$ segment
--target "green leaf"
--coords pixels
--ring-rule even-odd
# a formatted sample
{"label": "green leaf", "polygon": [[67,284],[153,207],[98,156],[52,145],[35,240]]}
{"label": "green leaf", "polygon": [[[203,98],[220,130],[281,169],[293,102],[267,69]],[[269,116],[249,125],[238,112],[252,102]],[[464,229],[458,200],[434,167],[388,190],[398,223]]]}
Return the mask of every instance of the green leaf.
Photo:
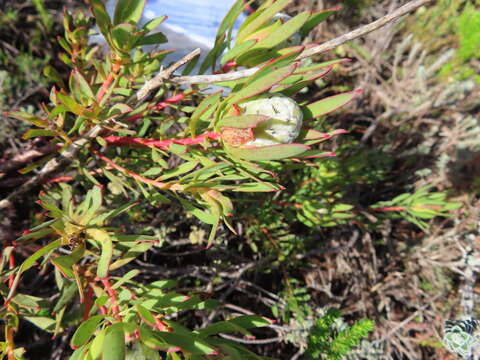
{"label": "green leaf", "polygon": [[163,16],[158,17],[150,20],[146,23],[143,25],[142,29],[146,31],[146,33],[147,33],[154,30],[167,19],[167,16],[163,15]]}
{"label": "green leaf", "polygon": [[96,335],[91,343],[90,349],[89,353],[92,358],[92,360],[97,360],[101,359],[102,352],[106,334],[107,328],[106,328],[102,330],[97,334]]}
{"label": "green leaf", "polygon": [[54,331],[56,321],[54,319],[46,317],[38,316],[25,316],[24,318],[43,330],[45,331],[52,332]]}
{"label": "green leaf", "polygon": [[122,23],[117,25],[111,30],[112,38],[114,44],[117,49],[124,53],[129,53],[134,45],[136,43],[140,36],[137,32],[135,34],[136,28],[133,24]]}
{"label": "green leaf", "polygon": [[141,46],[148,45],[155,45],[165,43],[169,40],[167,38],[162,32],[158,32],[153,34],[141,37],[136,43],[136,45],[143,45]]}
{"label": "green leaf", "polygon": [[86,360],[85,356],[88,350],[88,346],[83,346],[77,349],[76,349],[72,355],[69,360]]}
{"label": "green leaf", "polygon": [[25,308],[34,309],[38,311],[38,309],[44,307],[44,308],[49,306],[49,302],[45,299],[25,294],[19,293],[18,293],[13,297],[12,302],[18,305],[23,308]]}
{"label": "green leaf", "polygon": [[62,288],[60,297],[55,305],[55,306],[52,311],[53,313],[57,313],[58,312],[68,304],[74,297],[77,292],[77,284],[73,281],[68,282],[67,280]]}
{"label": "green leaf", "polygon": [[218,225],[218,216],[207,211],[201,209],[193,205],[185,199],[179,198],[179,200],[186,210],[193,215],[203,222],[204,222],[211,225],[217,223]]}
{"label": "green leaf", "polygon": [[260,94],[269,90],[273,86],[292,74],[297,67],[299,63],[293,63],[291,65],[271,71],[269,75],[260,77],[253,81],[245,85],[245,87],[240,90],[232,95],[228,100],[229,103],[237,103],[250,97]]}
{"label": "green leaf", "polygon": [[217,38],[214,46],[209,52],[201,65],[199,70],[199,74],[203,74],[209,67],[212,67],[212,72],[214,69],[214,67],[217,61],[216,61],[219,56],[223,53],[227,45],[227,44],[224,40],[225,36],[224,34],[221,38]]}
{"label": "green leaf", "polygon": [[255,315],[244,315],[246,316],[241,316],[228,320],[229,322],[242,327],[246,329],[249,328],[260,327],[267,326],[272,324],[272,320],[270,320],[266,318]]}
{"label": "green leaf", "polygon": [[5,302],[9,302],[14,295],[17,287],[20,280],[21,275],[35,264],[37,260],[46,255],[53,250],[61,246],[61,241],[59,238],[58,240],[51,242],[35,252],[35,253],[26,259],[19,268],[16,275],[15,279],[10,288],[10,291]]}
{"label": "green leaf", "polygon": [[222,321],[213,324],[203,329],[198,330],[199,336],[204,338],[212,335],[216,335],[220,333],[237,332],[247,336],[251,334],[244,328],[233,323],[229,321]]}
{"label": "green leaf", "polygon": [[143,254],[147,251],[153,246],[153,242],[134,242],[132,247],[119,259],[114,262],[109,266],[109,270],[114,270],[124,265],[133,260],[137,257]]}
{"label": "green leaf", "polygon": [[89,190],[87,196],[90,201],[86,201],[87,210],[83,213],[82,224],[89,224],[92,219],[97,216],[97,213],[100,208],[102,204],[102,188],[98,185],[93,187],[93,189]]}
{"label": "green leaf", "polygon": [[114,18],[114,25],[122,23],[130,23],[135,24],[139,22],[141,18],[145,4],[146,4],[146,0],[118,0],[115,7]]}
{"label": "green leaf", "polygon": [[[294,64],[299,63],[294,61],[299,54],[305,48],[302,46],[297,47],[285,49],[286,52],[273,60],[269,61],[251,76],[247,79],[246,85],[254,82],[264,77],[268,77],[272,72],[284,67]],[[297,70],[298,66],[294,69],[294,74]],[[281,83],[283,79],[278,82]]]}
{"label": "green leaf", "polygon": [[99,261],[98,260],[97,274],[100,278],[104,278],[108,276],[108,272],[110,264],[112,259],[113,251],[113,247],[111,238],[107,232],[103,230],[99,229],[88,229],[87,232],[91,237],[100,242],[102,250],[101,251],[101,255]]}
{"label": "green leaf", "polygon": [[72,72],[73,76],[74,82],[80,93],[87,99],[92,101],[96,98],[89,84],[82,74],[81,74],[79,70],[75,68]]}
{"label": "green leaf", "polygon": [[189,172],[195,168],[199,163],[198,161],[188,161],[173,169],[168,171],[165,171],[165,174],[160,177],[158,181],[164,181],[168,179],[182,175]]}
{"label": "green leaf", "polygon": [[293,1],[290,0],[278,0],[270,6],[264,11],[259,11],[259,15],[246,25],[245,27],[240,29],[237,35],[237,43],[241,43],[247,36],[251,34],[270,21],[277,13],[282,11],[287,5]]}
{"label": "green leaf", "polygon": [[[56,84],[62,88],[66,86],[62,78],[56,69],[50,65],[48,65],[44,68],[43,72],[44,76],[48,78],[51,81],[55,82],[55,84]],[[64,39],[61,40],[65,41]],[[60,38],[59,41],[60,43]]]}
{"label": "green leaf", "polygon": [[49,126],[48,121],[47,121],[27,112],[16,111],[12,111],[10,112],[6,112],[7,116],[20,120],[28,122],[39,127],[40,127],[44,128]]}
{"label": "green leaf", "polygon": [[206,341],[202,340],[197,336],[188,334],[173,333],[157,331],[154,334],[155,337],[161,341],[161,342],[180,347],[184,351],[186,351],[192,354],[205,355],[213,355],[217,353],[215,349],[209,345]]}
{"label": "green leaf", "polygon": [[52,130],[40,129],[30,129],[21,137],[24,139],[29,139],[35,137],[53,137],[57,136],[57,132]]}
{"label": "green leaf", "polygon": [[136,306],[138,313],[143,320],[149,325],[155,325],[156,321],[155,318],[150,311],[141,305],[139,304],[136,305]]}
{"label": "green leaf", "polygon": [[284,144],[267,146],[246,148],[237,148],[226,146],[226,151],[232,155],[232,156],[253,161],[258,161],[277,160],[300,155],[309,149],[308,145],[298,144]]}
{"label": "green leaf", "polygon": [[282,189],[282,187],[274,184],[266,183],[257,183],[251,182],[253,183],[243,183],[232,189],[232,191],[239,192],[252,192],[250,193],[257,192],[269,192],[278,191]]}
{"label": "green leaf", "polygon": [[220,62],[222,66],[223,65],[229,61],[241,55],[246,52],[251,48],[257,43],[257,40],[253,39],[250,40],[246,41],[238,45],[236,45],[225,53],[222,57]]}
{"label": "green leaf", "polygon": [[167,351],[167,350],[175,348],[177,346],[169,344],[158,338],[154,332],[148,328],[142,325],[141,325],[139,329],[139,333],[141,341],[148,347],[152,349],[157,350]]}
{"label": "green leaf", "polygon": [[261,122],[270,119],[268,116],[260,115],[243,115],[241,116],[233,116],[223,117],[219,122],[217,126],[218,130],[221,130],[221,127],[248,128],[253,128],[257,126]]}
{"label": "green leaf", "polygon": [[103,346],[102,355],[103,355],[102,360],[124,360],[126,351],[125,346],[125,335],[123,325],[123,323],[116,323],[107,328],[107,330]]}
{"label": "green leaf", "polygon": [[279,45],[294,35],[306,22],[311,15],[311,11],[306,11],[301,13],[289,20],[279,28],[275,30],[268,35],[262,40],[255,45],[250,51],[258,51],[261,49],[271,49]]}
{"label": "green leaf", "polygon": [[140,274],[140,270],[136,269],[132,269],[120,278],[112,287],[113,289],[117,289],[118,288],[135,277],[139,274]]}
{"label": "green leaf", "polygon": [[[310,84],[314,81],[327,75],[334,67],[329,67],[321,70],[312,74],[305,74],[300,78],[303,78],[291,82],[296,82],[292,85],[288,84],[281,84],[272,91],[274,92],[280,92],[286,96],[292,97],[302,89]],[[286,79],[286,81],[299,75],[293,75]]]}
{"label": "green leaf", "polygon": [[215,93],[210,95],[203,99],[192,114],[190,120],[190,129],[192,136],[196,136],[198,128],[198,124],[203,114],[205,114],[208,109],[211,108],[215,110],[220,99],[222,95],[222,91]]}
{"label": "green leaf", "polygon": [[75,114],[75,115],[79,115],[85,116],[86,112],[84,107],[77,103],[69,96],[63,93],[59,92],[58,91],[57,96],[60,101],[67,109],[69,111]]}
{"label": "green leaf", "polygon": [[60,272],[67,278],[73,278],[74,276],[72,266],[78,262],[83,256],[86,248],[82,245],[76,248],[70,255],[66,255],[57,257],[51,260],[52,264],[57,267]]}
{"label": "green leaf", "polygon": [[108,38],[111,22],[110,18],[102,0],[89,0],[90,2],[91,8],[96,20],[97,24],[105,38]]}
{"label": "green leaf", "polygon": [[312,119],[321,116],[325,115],[334,111],[350,102],[350,101],[361,93],[361,90],[355,90],[353,91],[344,93],[328,97],[307,105],[302,108],[303,113],[305,119]]}
{"label": "green leaf", "polygon": [[139,202],[134,201],[125,204],[115,209],[97,216],[89,222],[89,225],[100,225],[104,223],[106,221],[114,218],[122,213],[127,211],[133,207],[139,204]]}
{"label": "green leaf", "polygon": [[87,321],[82,322],[75,332],[71,339],[70,344],[72,348],[77,348],[86,344],[90,339],[96,330],[99,323],[104,319],[105,315],[98,315],[90,317]]}
{"label": "green leaf", "polygon": [[223,19],[217,31],[216,38],[220,38],[228,31],[227,43],[230,43],[231,39],[231,35],[234,23],[245,7],[247,5],[242,1],[236,1],[231,7]]}
{"label": "green leaf", "polygon": [[329,16],[338,11],[342,9],[339,5],[338,7],[327,9],[311,14],[311,15],[308,20],[305,24],[300,30],[300,33],[302,37],[306,37],[318,24],[327,19]]}
{"label": "green leaf", "polygon": [[182,72],[182,76],[186,76],[190,74],[195,68],[197,64],[200,59],[200,54],[197,54],[187,63]]}

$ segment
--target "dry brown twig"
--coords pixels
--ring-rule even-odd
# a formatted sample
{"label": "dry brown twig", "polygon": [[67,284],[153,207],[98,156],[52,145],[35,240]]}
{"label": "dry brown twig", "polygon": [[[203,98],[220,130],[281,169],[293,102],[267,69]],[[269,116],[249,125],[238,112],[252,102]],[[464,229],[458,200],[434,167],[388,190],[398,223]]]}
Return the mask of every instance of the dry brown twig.
{"label": "dry brown twig", "polygon": [[[138,102],[144,101],[148,96],[152,92],[162,85],[166,80],[178,84],[188,84],[211,83],[238,79],[250,76],[258,70],[258,68],[243,70],[226,74],[214,75],[180,76],[174,77],[173,72],[199,54],[199,49],[197,49],[167,69],[162,71],[139,90],[135,96]],[[100,134],[104,126],[109,124],[103,124],[103,126],[97,125],[90,130],[83,136],[71,144],[61,153],[59,157],[48,161],[40,171],[21,186],[0,201],[0,210],[5,209],[12,206],[13,202],[23,194],[31,190],[44,179],[51,175],[63,165],[73,160],[80,149]],[[298,60],[322,53],[331,50],[340,45],[374,31],[429,2],[434,0],[413,0],[403,6],[379,19],[370,23],[322,44],[306,50],[298,56]]]}

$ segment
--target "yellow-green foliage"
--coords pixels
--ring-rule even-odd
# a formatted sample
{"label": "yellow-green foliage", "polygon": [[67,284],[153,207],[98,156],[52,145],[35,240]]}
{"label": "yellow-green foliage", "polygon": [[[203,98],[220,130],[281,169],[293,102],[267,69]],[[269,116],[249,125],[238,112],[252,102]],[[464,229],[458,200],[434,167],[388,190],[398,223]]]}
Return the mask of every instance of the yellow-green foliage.
{"label": "yellow-green foliage", "polygon": [[[416,39],[424,44],[433,52],[443,53],[452,48],[456,49],[455,57],[442,68],[441,75],[448,78],[459,79],[465,79],[479,73],[472,60],[479,57],[480,51],[480,19],[479,0],[472,1],[458,0],[440,0],[431,8],[424,11],[420,11],[407,26],[406,30],[415,34]],[[477,76],[475,80],[480,81],[480,77]]]}

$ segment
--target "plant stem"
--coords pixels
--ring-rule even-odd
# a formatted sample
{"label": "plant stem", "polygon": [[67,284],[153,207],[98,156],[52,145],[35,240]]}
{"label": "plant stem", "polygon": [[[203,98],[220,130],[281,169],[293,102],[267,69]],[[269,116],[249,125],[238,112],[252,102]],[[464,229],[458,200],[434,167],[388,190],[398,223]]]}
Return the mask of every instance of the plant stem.
{"label": "plant stem", "polygon": [[97,103],[100,103],[111,84],[120,70],[121,66],[121,64],[116,62],[112,65],[112,69],[107,78],[98,91],[96,98]]}
{"label": "plant stem", "polygon": [[107,136],[102,138],[107,142],[112,145],[123,146],[139,146],[143,147],[152,146],[159,148],[163,150],[168,150],[168,147],[173,144],[186,145],[194,145],[202,143],[204,140],[209,139],[216,140],[220,138],[220,134],[215,132],[209,132],[195,137],[189,138],[178,139],[156,140],[152,139],[138,138],[118,136]]}
{"label": "plant stem", "polygon": [[116,292],[111,286],[108,276],[104,278],[99,278],[99,279],[102,283],[110,298],[112,304],[111,308],[114,316],[117,320],[121,320],[120,312],[120,308],[117,301]]}

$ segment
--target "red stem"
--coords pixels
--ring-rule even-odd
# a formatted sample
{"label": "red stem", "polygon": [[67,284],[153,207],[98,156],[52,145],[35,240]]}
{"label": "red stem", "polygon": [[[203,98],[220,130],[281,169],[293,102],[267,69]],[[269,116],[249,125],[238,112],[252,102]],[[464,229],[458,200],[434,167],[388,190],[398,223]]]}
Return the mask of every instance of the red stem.
{"label": "red stem", "polygon": [[142,182],[150,184],[158,188],[163,189],[172,188],[172,185],[171,185],[153,180],[143,177],[129,170],[122,167],[114,162],[110,159],[100,154],[99,152],[95,151],[95,154],[101,159],[109,164],[114,168],[117,170],[127,174],[132,177]]}
{"label": "red stem", "polygon": [[168,150],[168,148],[171,144],[190,145],[194,145],[202,143],[206,139],[217,140],[221,135],[216,132],[210,132],[191,138],[159,140],[141,138],[137,138],[117,136],[107,136],[103,139],[108,143],[112,145],[125,146],[153,146],[159,148],[163,150]]}
{"label": "red stem", "polygon": [[167,107],[171,104],[173,104],[179,102],[184,99],[188,95],[190,95],[197,91],[189,91],[191,92],[177,94],[159,103],[150,106],[143,112],[139,114],[134,115],[126,119],[126,121],[131,122],[133,122],[145,116],[145,112],[153,110],[158,111],[163,109]]}
{"label": "red stem", "polygon": [[[15,260],[13,252],[13,248],[9,256],[9,269],[14,269],[15,267]],[[9,288],[11,288],[13,284],[15,276],[14,273],[13,273],[9,275]]]}
{"label": "red stem", "polygon": [[89,286],[88,285],[85,297],[85,307],[83,315],[83,320],[85,321],[89,318],[89,314],[92,307],[93,301],[93,289]]}
{"label": "red stem", "polygon": [[120,312],[120,308],[117,301],[116,292],[111,286],[108,276],[104,278],[99,278],[99,279],[102,283],[110,298],[112,304],[111,308],[115,318],[118,320],[121,320]]}
{"label": "red stem", "polygon": [[121,63],[114,63],[112,67],[112,70],[107,77],[107,78],[100,88],[97,94],[96,99],[97,103],[100,103],[104,96],[114,79],[121,67]]}

